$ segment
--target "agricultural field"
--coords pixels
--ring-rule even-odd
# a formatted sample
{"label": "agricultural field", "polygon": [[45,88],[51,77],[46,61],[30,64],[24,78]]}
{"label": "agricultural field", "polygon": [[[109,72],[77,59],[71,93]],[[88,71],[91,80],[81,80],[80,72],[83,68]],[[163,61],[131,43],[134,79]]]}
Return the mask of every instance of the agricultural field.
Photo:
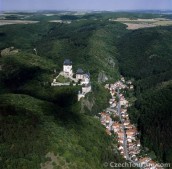
{"label": "agricultural field", "polygon": [[21,20],[0,20],[0,26],[4,25],[17,24],[32,24],[37,23],[40,21],[35,21]]}
{"label": "agricultural field", "polygon": [[160,18],[148,19],[143,19],[137,18],[139,19],[122,18],[119,18],[115,19],[110,19],[110,21],[120,22],[125,24],[126,26],[127,24],[127,29],[132,30],[143,28],[147,28],[161,26],[171,26],[172,24],[172,20],[164,18]]}

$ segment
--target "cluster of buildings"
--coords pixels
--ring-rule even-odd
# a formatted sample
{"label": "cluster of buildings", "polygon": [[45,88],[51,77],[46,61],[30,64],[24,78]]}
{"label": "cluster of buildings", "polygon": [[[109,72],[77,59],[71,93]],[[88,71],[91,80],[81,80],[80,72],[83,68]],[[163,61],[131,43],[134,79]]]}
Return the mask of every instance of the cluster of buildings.
{"label": "cluster of buildings", "polygon": [[75,72],[77,73],[73,73],[73,68],[72,61],[68,59],[66,59],[63,64],[63,71],[60,72],[58,76],[54,79],[51,85],[53,86],[57,86],[70,85],[70,81],[69,83],[61,83],[57,82],[57,80],[60,75],[64,77],[65,78],[67,78],[74,82],[73,84],[75,87],[76,83],[77,83],[82,86],[81,92],[80,90],[78,93],[78,100],[79,102],[82,97],[85,97],[86,94],[90,92],[91,92],[90,74],[91,73],[86,73],[80,68]]}
{"label": "cluster of buildings", "polygon": [[136,165],[143,167],[142,168],[150,169],[154,169],[163,168],[160,166],[154,161],[149,157],[143,157],[140,155],[141,147],[140,141],[138,137],[138,131],[135,125],[131,124],[128,113],[127,114],[127,109],[129,105],[128,101],[126,100],[124,96],[120,91],[123,89],[133,89],[133,85],[132,85],[131,81],[129,81],[125,82],[125,80],[122,76],[121,80],[113,84],[106,84],[105,86],[109,91],[112,97],[109,101],[110,107],[105,111],[100,113],[100,118],[102,125],[104,125],[106,129],[106,133],[109,135],[112,135],[112,133],[116,134],[118,139],[117,138],[118,144],[118,149],[121,155],[128,160],[132,162]]}

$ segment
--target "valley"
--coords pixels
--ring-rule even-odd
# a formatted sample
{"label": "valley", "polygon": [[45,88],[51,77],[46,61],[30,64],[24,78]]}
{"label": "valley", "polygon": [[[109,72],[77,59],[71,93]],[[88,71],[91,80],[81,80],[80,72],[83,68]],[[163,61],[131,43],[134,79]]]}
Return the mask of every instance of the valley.
{"label": "valley", "polygon": [[[148,161],[160,163],[172,163],[172,137],[171,132],[172,116],[171,112],[172,66],[172,30],[171,21],[172,15],[149,13],[127,12],[64,12],[10,13],[1,15],[2,23],[10,23],[10,25],[0,25],[0,125],[0,169],[43,169],[47,168],[96,169],[113,168],[104,164],[129,162],[125,152],[121,153],[124,133],[121,133],[121,140],[116,132],[121,125],[120,118],[128,119],[124,125],[129,128],[124,131],[132,137],[127,138],[130,144],[126,143],[131,152],[139,151],[139,157],[132,155],[131,160],[139,159],[143,157],[149,157]],[[107,124],[101,121],[102,117],[98,114],[103,111],[112,114],[108,114],[115,124],[107,130]],[[84,86],[88,81],[91,85],[91,90],[78,100],[79,91],[85,91]],[[119,93],[115,85],[120,81],[127,81],[128,90],[121,88]],[[138,24],[128,28],[126,24]],[[66,65],[66,61],[72,61],[72,69],[71,62]],[[130,127],[137,132],[130,131]],[[145,24],[150,26],[139,26]],[[121,80],[121,75],[125,78]],[[110,88],[108,84],[112,84]]]}

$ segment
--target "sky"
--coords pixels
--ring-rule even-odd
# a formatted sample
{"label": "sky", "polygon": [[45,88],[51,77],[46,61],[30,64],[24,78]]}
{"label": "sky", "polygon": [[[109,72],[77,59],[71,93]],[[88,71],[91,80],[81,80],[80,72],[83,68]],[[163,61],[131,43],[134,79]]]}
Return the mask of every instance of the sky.
{"label": "sky", "polygon": [[122,10],[144,10],[149,9],[158,10],[156,9],[163,10],[172,10],[172,0],[0,0],[0,11],[19,10],[105,10],[109,11]]}

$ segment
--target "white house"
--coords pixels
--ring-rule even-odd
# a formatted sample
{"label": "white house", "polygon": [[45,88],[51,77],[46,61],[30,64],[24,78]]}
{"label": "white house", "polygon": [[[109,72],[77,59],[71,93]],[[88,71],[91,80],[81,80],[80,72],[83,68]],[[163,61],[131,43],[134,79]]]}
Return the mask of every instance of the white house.
{"label": "white house", "polygon": [[63,64],[63,70],[64,74],[68,76],[72,76],[73,75],[72,66],[72,61],[71,61],[68,59],[66,59]]}

